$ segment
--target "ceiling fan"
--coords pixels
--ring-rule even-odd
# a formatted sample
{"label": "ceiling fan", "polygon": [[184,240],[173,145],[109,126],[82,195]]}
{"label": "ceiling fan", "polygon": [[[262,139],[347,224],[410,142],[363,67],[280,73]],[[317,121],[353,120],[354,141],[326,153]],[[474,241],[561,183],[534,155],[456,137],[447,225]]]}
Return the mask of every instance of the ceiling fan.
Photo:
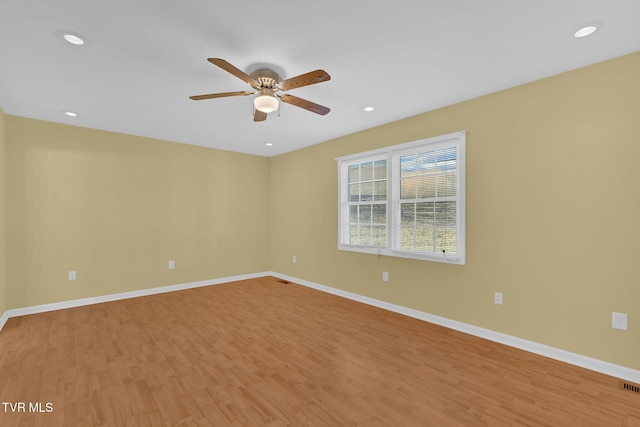
{"label": "ceiling fan", "polygon": [[224,97],[258,94],[254,99],[254,121],[264,121],[269,113],[275,111],[279,108],[279,100],[321,115],[329,114],[329,108],[298,97],[286,94],[277,93],[330,80],[330,75],[323,70],[317,70],[284,80],[275,72],[269,69],[260,69],[248,74],[237,68],[225,60],[218,58],[208,58],[208,61],[242,80],[251,86],[255,92],[241,91],[189,96],[193,100],[200,100]]}

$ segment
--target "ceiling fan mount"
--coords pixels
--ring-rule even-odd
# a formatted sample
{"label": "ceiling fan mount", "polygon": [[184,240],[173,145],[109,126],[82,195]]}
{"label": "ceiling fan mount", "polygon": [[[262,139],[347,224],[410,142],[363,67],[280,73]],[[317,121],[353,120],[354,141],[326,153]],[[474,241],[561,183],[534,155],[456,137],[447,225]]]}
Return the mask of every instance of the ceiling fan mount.
{"label": "ceiling fan mount", "polygon": [[277,72],[267,68],[262,68],[254,71],[249,75],[221,58],[208,58],[208,61],[242,80],[253,88],[255,92],[242,91],[190,96],[191,100],[199,100],[235,96],[257,95],[254,101],[254,121],[265,121],[268,113],[275,111],[279,108],[279,100],[321,115],[329,114],[329,108],[298,97],[286,94],[280,95],[279,92],[327,81],[331,78],[324,70],[317,70],[283,80]]}

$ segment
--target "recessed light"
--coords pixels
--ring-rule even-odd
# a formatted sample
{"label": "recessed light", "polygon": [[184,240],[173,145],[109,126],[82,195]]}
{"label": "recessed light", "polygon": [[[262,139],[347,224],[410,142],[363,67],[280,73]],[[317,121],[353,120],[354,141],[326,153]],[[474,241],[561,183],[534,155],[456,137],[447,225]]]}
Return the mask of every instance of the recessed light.
{"label": "recessed light", "polygon": [[372,106],[368,106],[364,108],[364,111],[369,112],[376,110],[374,109],[376,108]]}
{"label": "recessed light", "polygon": [[588,26],[582,28],[575,32],[574,37],[581,38],[589,35],[596,31],[598,29],[594,26]]}
{"label": "recessed light", "polygon": [[582,26],[574,33],[574,37],[579,38],[585,37],[592,34],[598,30],[599,30],[604,26],[604,22],[600,21],[595,21]]}
{"label": "recessed light", "polygon": [[87,39],[83,35],[78,33],[74,31],[63,29],[59,29],[54,32],[57,36],[61,38],[70,44],[77,46],[81,46],[87,44]]}
{"label": "recessed light", "polygon": [[273,146],[273,143],[266,143],[265,145],[269,147]]}
{"label": "recessed light", "polygon": [[82,45],[85,43],[83,39],[75,35],[71,34],[65,34],[63,37],[66,41],[72,44],[77,45]]}
{"label": "recessed light", "polygon": [[67,110],[64,114],[70,117],[74,117],[78,116],[78,114],[74,112],[68,111]]}

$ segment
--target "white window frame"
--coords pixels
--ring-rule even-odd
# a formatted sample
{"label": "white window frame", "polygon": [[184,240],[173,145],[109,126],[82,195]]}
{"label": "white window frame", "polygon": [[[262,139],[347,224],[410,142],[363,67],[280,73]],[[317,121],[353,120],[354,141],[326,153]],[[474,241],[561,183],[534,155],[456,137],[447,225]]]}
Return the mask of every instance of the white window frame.
{"label": "white window frame", "polygon": [[[466,158],[466,135],[464,131],[453,133],[341,157],[337,158],[338,168],[338,249],[364,253],[422,260],[464,265],[466,261],[466,209],[465,198],[466,189],[465,180]],[[413,251],[399,248],[400,194],[400,156],[418,149],[432,150],[456,146],[456,254]],[[349,165],[371,161],[383,158],[387,159],[387,224],[387,241],[385,247],[358,245],[348,243],[349,234],[348,179],[348,169]]]}

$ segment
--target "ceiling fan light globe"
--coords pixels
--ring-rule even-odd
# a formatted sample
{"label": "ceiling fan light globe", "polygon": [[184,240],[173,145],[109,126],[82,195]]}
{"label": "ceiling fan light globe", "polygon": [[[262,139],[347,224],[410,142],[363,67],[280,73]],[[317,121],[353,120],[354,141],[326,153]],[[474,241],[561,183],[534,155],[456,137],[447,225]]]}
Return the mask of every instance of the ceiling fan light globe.
{"label": "ceiling fan light globe", "polygon": [[269,95],[260,95],[254,99],[254,105],[255,109],[267,113],[269,113],[277,110],[279,105],[279,101],[276,97]]}

